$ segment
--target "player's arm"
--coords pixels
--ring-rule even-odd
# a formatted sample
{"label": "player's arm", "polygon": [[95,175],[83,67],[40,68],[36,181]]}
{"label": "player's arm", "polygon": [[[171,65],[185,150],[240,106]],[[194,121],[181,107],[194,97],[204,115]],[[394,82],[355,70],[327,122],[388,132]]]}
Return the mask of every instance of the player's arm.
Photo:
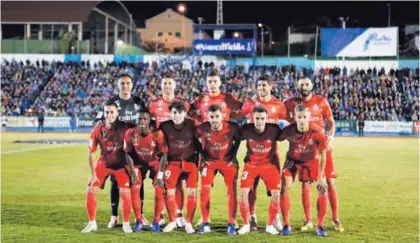
{"label": "player's arm", "polygon": [[234,144],[231,150],[231,154],[230,155],[232,158],[232,162],[237,169],[239,166],[239,164],[237,160],[237,152],[240,146],[241,140],[240,128],[239,126],[235,124],[235,134],[233,138],[233,142]]}
{"label": "player's arm", "polygon": [[[199,153],[200,157],[199,164],[200,171],[207,163],[207,161],[204,152],[203,146],[205,145],[200,142],[202,135],[201,129],[198,128],[200,127],[196,127],[194,135],[194,141],[195,150]],[[204,144],[204,140],[203,138],[203,142]]]}
{"label": "player's arm", "polygon": [[287,139],[288,137],[288,132],[290,128],[291,127],[288,127],[292,125],[290,125],[286,126],[284,129],[280,129],[280,133],[278,135],[276,139],[278,141],[283,141]]}
{"label": "player's arm", "polygon": [[285,114],[286,112],[285,117],[286,115],[285,120],[290,123],[290,124],[295,122],[294,113],[294,108],[292,108],[292,102],[289,100],[288,100],[284,103],[285,107]]}
{"label": "player's arm", "polygon": [[96,127],[92,130],[89,143],[89,148],[88,161],[91,172],[91,176],[89,180],[89,185],[91,186],[97,181],[99,181],[96,175],[95,169],[96,165],[95,153],[97,149],[98,140],[99,128],[100,127]]}
{"label": "player's arm", "polygon": [[254,102],[250,99],[249,99],[242,105],[241,109],[240,109],[236,111],[232,111],[232,117],[238,119],[239,119],[243,118],[252,113],[252,102]]}
{"label": "player's arm", "polygon": [[124,144],[123,149],[126,153],[125,156],[125,160],[129,170],[130,177],[132,184],[136,184],[138,183],[137,179],[138,169],[135,168],[133,160],[129,154],[133,149],[132,139],[131,139],[129,130],[128,129],[125,133],[124,138]]}
{"label": "player's arm", "polygon": [[328,126],[328,145],[327,149],[329,150],[332,148],[332,144],[335,134],[336,126],[335,128],[335,123],[331,108],[327,100],[325,99],[324,98],[324,102],[323,117],[327,120]]}
{"label": "player's arm", "polygon": [[316,141],[319,151],[319,159],[318,172],[317,185],[317,189],[321,192],[325,193],[327,189],[327,186],[325,178],[326,155],[327,141],[324,134],[320,133],[319,132]]}
{"label": "player's arm", "polygon": [[157,148],[161,153],[160,152],[159,171],[157,176],[156,185],[154,186],[159,186],[164,189],[164,179],[163,181],[164,171],[166,170],[168,162],[168,154],[167,156],[168,151],[168,147],[166,141],[166,139],[164,134],[160,129],[157,133]]}
{"label": "player's arm", "polygon": [[238,118],[237,116],[240,112],[241,109],[243,105],[243,102],[240,101],[235,98],[230,94],[229,93],[226,97],[226,102],[227,106],[231,109],[231,114],[229,115],[233,118]]}

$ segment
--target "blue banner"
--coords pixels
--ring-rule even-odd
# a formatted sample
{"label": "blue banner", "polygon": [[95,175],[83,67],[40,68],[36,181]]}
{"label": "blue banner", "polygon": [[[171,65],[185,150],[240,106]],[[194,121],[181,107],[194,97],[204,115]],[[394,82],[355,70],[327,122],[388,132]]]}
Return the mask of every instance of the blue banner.
{"label": "blue banner", "polygon": [[69,61],[81,63],[82,59],[81,55],[75,54],[67,54],[65,55],[64,56],[64,62],[69,62]]}
{"label": "blue banner", "polygon": [[115,55],[114,57],[114,61],[117,63],[125,62],[130,63],[143,62],[144,59],[143,56],[137,55]]}
{"label": "blue banner", "polygon": [[193,46],[193,50],[195,54],[203,55],[207,55],[212,54],[212,55],[235,54],[246,54],[251,55],[255,54],[255,41],[252,39],[222,39],[220,40],[194,40]]}
{"label": "blue banner", "polygon": [[349,28],[345,29],[339,28],[320,28],[321,51],[321,56],[331,56],[335,57],[336,55],[353,41],[364,32],[368,29],[366,28]]}

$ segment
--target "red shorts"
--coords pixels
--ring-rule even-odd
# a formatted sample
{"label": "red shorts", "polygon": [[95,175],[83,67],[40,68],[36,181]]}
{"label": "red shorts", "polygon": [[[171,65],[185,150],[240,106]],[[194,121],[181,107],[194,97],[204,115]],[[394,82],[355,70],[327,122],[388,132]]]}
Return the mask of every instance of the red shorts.
{"label": "red shorts", "polygon": [[102,187],[106,179],[109,175],[113,175],[116,179],[119,188],[129,188],[130,186],[130,181],[129,177],[125,168],[117,169],[112,169],[108,168],[105,166],[105,162],[101,159],[99,159],[96,165],[95,170],[96,175],[99,181],[100,182],[96,182],[91,186],[98,187]]}
{"label": "red shorts", "polygon": [[248,163],[245,164],[241,179],[241,183],[240,188],[254,188],[254,182],[256,178],[260,177],[264,182],[266,186],[268,191],[275,190],[279,190],[281,185],[280,180],[281,179],[280,174],[281,174],[278,168],[270,163],[266,164],[258,165]]}
{"label": "red shorts", "polygon": [[325,170],[324,170],[326,178],[335,178],[337,177],[337,173],[336,175],[335,171],[333,158],[332,149],[331,150],[327,150],[326,155],[326,161]]}
{"label": "red shorts", "polygon": [[[141,182],[146,179],[147,172],[149,172],[149,178],[153,180],[155,182],[159,168],[160,164],[156,161],[151,161],[153,162],[149,162],[148,165],[137,165],[133,166],[137,169],[138,169],[137,176],[138,181]],[[128,168],[127,169],[128,171]]]}
{"label": "red shorts", "polygon": [[287,159],[285,162],[283,170],[283,175],[285,176],[289,176],[293,177],[293,181],[295,179],[296,175],[298,175],[299,181],[302,182],[313,182],[317,181],[318,177],[318,160],[316,160],[308,161],[303,163],[300,161],[298,162],[293,160]]}
{"label": "red shorts", "polygon": [[188,188],[195,188],[197,187],[198,175],[198,169],[196,164],[192,162],[169,162],[169,164],[166,169],[165,172],[164,177],[167,190],[168,189],[175,189],[179,178],[181,177],[184,178],[186,177],[187,185]]}
{"label": "red shorts", "polygon": [[206,166],[202,169],[201,176],[201,184],[202,186],[207,185],[212,185],[213,183],[216,171],[220,172],[223,175],[224,179],[226,185],[236,185],[237,178],[238,174],[238,169],[233,165],[229,165],[229,167],[227,162],[221,161],[223,162],[208,162]]}

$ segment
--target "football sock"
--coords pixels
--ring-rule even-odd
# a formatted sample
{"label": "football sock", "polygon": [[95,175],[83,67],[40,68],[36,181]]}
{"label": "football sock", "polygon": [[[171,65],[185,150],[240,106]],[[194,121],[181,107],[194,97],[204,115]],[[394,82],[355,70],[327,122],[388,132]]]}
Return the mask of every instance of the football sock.
{"label": "football sock", "polygon": [[186,222],[191,223],[193,219],[195,212],[196,208],[196,204],[197,198],[196,194],[192,195],[188,195],[187,204],[187,217]]}
{"label": "football sock", "polygon": [[97,204],[96,193],[89,190],[86,195],[86,208],[88,215],[89,221],[94,221],[96,218],[96,210]]}
{"label": "football sock", "polygon": [[290,199],[289,195],[285,193],[286,194],[281,194],[280,199],[280,203],[282,215],[283,217],[284,225],[290,225],[289,219],[290,209]]}
{"label": "football sock", "polygon": [[[140,198],[142,202],[144,202],[144,185],[143,182],[140,188]],[[144,212],[143,204],[141,206],[141,212]]]}
{"label": "football sock", "polygon": [[256,214],[256,205],[257,195],[257,191],[254,187],[254,189],[250,190],[248,197],[249,205],[250,214],[252,215]]}
{"label": "football sock", "polygon": [[209,216],[210,212],[210,197],[211,187],[210,185],[209,185],[202,186],[201,191],[200,207],[201,209],[203,223],[208,223],[210,218]]}
{"label": "football sock", "polygon": [[318,193],[317,205],[318,217],[317,222],[317,226],[322,226],[324,225],[324,221],[327,209],[328,199],[327,201],[327,196],[326,194],[322,195],[321,193]]}
{"label": "football sock", "polygon": [[123,218],[123,222],[129,222],[130,218],[131,206],[132,202],[131,201],[131,194],[130,189],[120,189],[120,194],[122,202],[122,208]]}
{"label": "football sock", "polygon": [[268,212],[269,212],[268,216],[268,220],[267,225],[273,225],[274,219],[275,221],[276,216],[278,213],[280,208],[280,204],[274,200],[272,199],[270,202],[269,208]]}
{"label": "football sock", "polygon": [[170,222],[174,222],[176,219],[176,204],[175,195],[167,195],[166,200],[168,213]]}
{"label": "football sock", "polygon": [[242,201],[241,199],[240,204],[240,211],[242,219],[244,225],[248,225],[249,223],[249,214],[250,212],[249,208],[250,208],[249,204],[249,200]]}
{"label": "football sock", "polygon": [[233,224],[235,223],[237,210],[237,203],[238,205],[237,198],[237,190],[236,183],[232,184],[234,185],[228,185],[227,188],[228,206],[228,223]]}
{"label": "football sock", "polygon": [[335,186],[329,186],[328,189],[328,194],[331,207],[332,214],[332,218],[334,221],[338,221],[338,198],[337,191]]}
{"label": "football sock", "polygon": [[311,207],[311,185],[308,183],[303,183],[302,186],[302,204],[304,209],[305,219],[307,221],[308,221],[312,222]]}
{"label": "football sock", "polygon": [[177,185],[176,192],[176,201],[177,209],[180,211],[177,211],[177,217],[181,217],[183,216],[182,211],[184,207],[184,203],[185,199],[184,194],[184,188],[182,188],[182,182],[181,185],[178,187]]}
{"label": "football sock", "polygon": [[137,221],[140,222],[142,222],[142,212],[141,210],[142,206],[142,201],[140,198],[139,192],[140,190],[140,185],[133,185],[131,188],[131,197],[133,210]]}
{"label": "football sock", "polygon": [[165,203],[164,199],[164,195],[163,190],[161,187],[157,186],[155,188],[155,200],[154,217],[153,222],[158,223],[162,217],[162,212],[164,209],[164,203]]}

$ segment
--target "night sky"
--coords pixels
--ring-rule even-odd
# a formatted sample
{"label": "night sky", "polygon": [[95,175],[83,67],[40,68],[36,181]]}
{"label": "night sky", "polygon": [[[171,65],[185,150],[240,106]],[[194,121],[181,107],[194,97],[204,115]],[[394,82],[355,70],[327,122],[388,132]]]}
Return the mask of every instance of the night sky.
{"label": "night sky", "polygon": [[[391,26],[399,26],[401,31],[406,24],[419,24],[419,1],[403,2],[384,2],[380,1],[360,2],[353,1],[349,2],[334,1],[328,2],[303,2],[299,1],[289,2],[273,1],[269,2],[223,1],[224,23],[255,23],[262,22],[267,25],[269,25],[273,32],[273,39],[279,38],[279,36],[287,31],[288,26],[293,25],[298,26],[313,25],[319,17],[330,17],[330,27],[337,27],[341,26],[338,17],[343,16],[349,16],[350,20],[347,23],[347,27],[386,27],[388,24],[388,8],[387,3],[391,3]],[[157,1],[153,2],[135,1],[122,1],[133,15],[133,19],[138,20],[141,22],[158,14],[164,11],[168,8],[176,9],[178,2],[174,1]],[[187,11],[186,16],[198,23],[197,18],[202,16],[207,24],[216,23],[216,13],[217,5],[216,1],[195,1],[193,2],[184,2],[187,6]]]}

